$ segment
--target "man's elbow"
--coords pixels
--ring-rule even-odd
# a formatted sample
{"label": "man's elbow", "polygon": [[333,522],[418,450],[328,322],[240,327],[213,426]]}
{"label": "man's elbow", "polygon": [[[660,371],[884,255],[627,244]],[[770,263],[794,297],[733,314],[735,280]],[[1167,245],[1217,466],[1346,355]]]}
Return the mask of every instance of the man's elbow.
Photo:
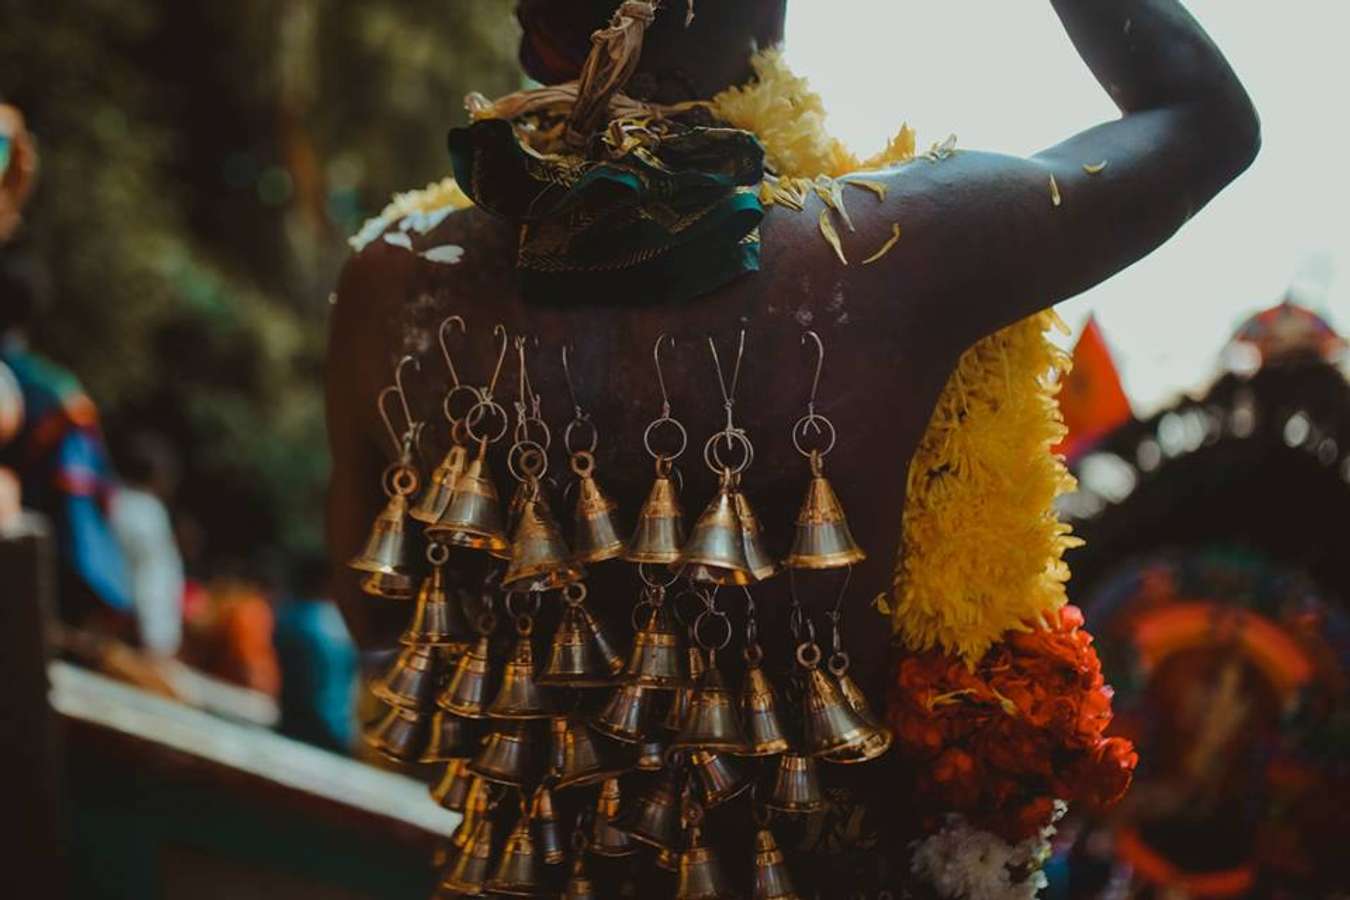
{"label": "man's elbow", "polygon": [[1260,151],[1262,140],[1260,117],[1247,94],[1243,92],[1236,103],[1231,117],[1233,121],[1230,126],[1232,155],[1234,168],[1231,177],[1235,177],[1251,166]]}

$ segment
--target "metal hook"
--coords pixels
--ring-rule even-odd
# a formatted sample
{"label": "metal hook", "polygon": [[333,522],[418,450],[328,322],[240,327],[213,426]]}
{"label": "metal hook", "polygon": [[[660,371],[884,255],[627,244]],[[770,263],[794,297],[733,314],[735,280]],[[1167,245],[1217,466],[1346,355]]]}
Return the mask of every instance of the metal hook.
{"label": "metal hook", "polygon": [[502,369],[509,345],[509,335],[504,325],[499,323],[493,327],[493,335],[501,341],[497,359],[493,373],[484,393],[484,400],[490,400],[494,393]]}
{"label": "metal hook", "polygon": [[403,443],[392,423],[386,404],[386,399],[389,395],[398,393],[399,389],[392,384],[382,389],[377,398],[377,407],[381,418],[385,426],[396,453],[402,453]]}
{"label": "metal hook", "polygon": [[671,407],[661,365],[660,350],[663,341],[667,341],[672,349],[675,347],[675,338],[664,332],[658,336],[653,348],[653,358],[662,399],[662,417],[669,418]]}
{"label": "metal hook", "polygon": [[822,340],[814,330],[808,330],[803,333],[801,340],[803,346],[807,343],[808,339],[815,342],[817,353],[816,363],[807,408],[809,415],[814,415],[817,393],[823,367],[824,349]]}
{"label": "metal hook", "polygon": [[395,371],[395,384],[410,433],[415,428],[414,421],[403,383],[403,370],[405,366],[411,363],[416,371],[420,371],[420,363],[413,355],[405,355],[399,362]]}
{"label": "metal hook", "polygon": [[739,333],[736,358],[729,390],[727,386],[722,369],[714,338],[710,334],[707,338],[712,355],[729,422],[731,417],[731,411],[734,403],[744,351],[746,335],[746,329],[742,328]]}
{"label": "metal hook", "polygon": [[562,363],[565,380],[574,409],[574,415],[575,419],[584,421],[588,418],[579,403],[571,373],[568,354],[569,345],[564,343],[561,350]]}
{"label": "metal hook", "polygon": [[458,388],[460,384],[459,378],[446,342],[446,333],[448,328],[457,323],[461,334],[467,333],[464,319],[458,315],[451,315],[442,321],[438,330],[438,341],[454,388]]}

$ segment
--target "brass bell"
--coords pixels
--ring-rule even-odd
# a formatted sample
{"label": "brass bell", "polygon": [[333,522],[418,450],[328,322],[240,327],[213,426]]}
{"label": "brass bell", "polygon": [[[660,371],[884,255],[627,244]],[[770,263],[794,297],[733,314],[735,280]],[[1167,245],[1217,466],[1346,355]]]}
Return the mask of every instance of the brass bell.
{"label": "brass bell", "polygon": [[658,771],[663,768],[665,759],[665,746],[659,741],[645,741],[640,745],[635,767],[640,771]]}
{"label": "brass bell", "polygon": [[[752,662],[747,668],[740,698],[741,711],[746,728],[748,747],[740,755],[753,756],[767,756],[781,753],[789,748],[777,713],[774,689],[758,663],[758,654],[747,654]],[[758,652],[758,644],[753,647]]]}
{"label": "brass bell", "polygon": [[590,879],[585,869],[582,857],[578,856],[574,861],[571,873],[565,885],[561,900],[598,900],[598,895],[594,884]]}
{"label": "brass bell", "polygon": [[578,687],[602,686],[611,683],[607,661],[603,659],[579,603],[565,605],[551,644],[548,661],[544,670],[536,679],[539,684]]}
{"label": "brass bell", "polygon": [[364,593],[388,599],[404,600],[413,598],[416,586],[412,577],[403,573],[394,573],[371,573],[361,580],[360,585],[361,589]]}
{"label": "brass bell", "polygon": [[540,591],[552,590],[580,580],[584,577],[584,570],[574,562],[543,500],[539,481],[536,477],[530,481],[530,492],[513,533],[510,563],[501,580],[503,587],[509,589]]}
{"label": "brass bell", "polygon": [[440,887],[443,890],[473,896],[483,893],[490,869],[492,853],[492,822],[490,816],[482,816],[477,818],[470,836],[461,849],[453,864],[442,880]]}
{"label": "brass bell", "polygon": [[567,716],[558,716],[551,721],[551,755],[553,772],[556,776],[555,789],[560,790],[593,784],[622,774],[625,769],[604,763],[588,728],[577,719]]}
{"label": "brass bell", "polygon": [[449,761],[441,778],[429,790],[434,801],[447,810],[464,813],[472,784],[476,777],[468,769],[469,758],[456,758]]}
{"label": "brass bell", "polygon": [[736,515],[741,531],[745,558],[751,574],[756,581],[766,580],[778,572],[778,564],[764,547],[761,527],[744,493],[737,489],[732,494]]}
{"label": "brass bell", "polygon": [[470,729],[468,720],[437,709],[432,717],[427,744],[418,761],[424,764],[449,762],[460,757],[470,746]]}
{"label": "brass bell", "polygon": [[437,700],[437,706],[458,716],[476,719],[487,718],[488,668],[489,638],[484,634],[458,661],[448,683]]}
{"label": "brass bell", "polygon": [[563,861],[565,854],[565,847],[561,824],[558,818],[553,801],[552,792],[541,784],[532,797],[529,815],[535,829],[536,845],[540,856],[547,865],[555,865]]}
{"label": "brass bell", "polygon": [[416,708],[391,706],[363,732],[363,738],[368,745],[382,755],[396,762],[409,762],[417,759],[426,739],[426,721]]}
{"label": "brass bell", "polygon": [[552,709],[540,688],[536,684],[534,674],[533,649],[528,627],[524,627],[521,631],[512,655],[505,664],[501,685],[487,712],[490,718],[517,720],[547,718],[552,714]]}
{"label": "brass bell", "polygon": [[412,646],[404,649],[385,674],[371,684],[371,693],[388,704],[395,706],[419,708],[427,705],[435,690],[437,677],[435,648],[430,646]]}
{"label": "brass bell", "polygon": [[478,755],[470,764],[470,771],[490,782],[519,786],[528,780],[530,773],[529,741],[523,730],[517,727],[493,731],[486,739]]}
{"label": "brass bell", "polygon": [[862,561],[867,556],[853,538],[847,523],[842,505],[822,470],[822,455],[818,450],[810,453],[812,476],[805,498],[797,516],[793,544],[784,564],[792,568],[807,569],[826,569],[850,566]]}
{"label": "brass bell", "polygon": [[671,460],[665,457],[657,457],[656,476],[639,515],[635,530],[628,543],[624,557],[628,562],[667,565],[678,561],[686,540],[682,509],[675,484],[671,477]]}
{"label": "brass bell", "polygon": [[682,728],[671,744],[672,748],[702,749],[743,754],[750,748],[737,713],[735,700],[726,686],[719,670],[715,664],[708,667],[691,699],[689,709]]}
{"label": "brass bell", "polygon": [[646,730],[652,694],[640,685],[625,684],[614,690],[605,706],[592,723],[593,727],[612,738],[627,743],[637,743],[642,740]]}
{"label": "brass bell", "polygon": [[846,666],[835,668],[832,660],[831,671],[835,676],[841,694],[870,731],[861,746],[851,747],[821,757],[828,762],[847,764],[866,762],[884,755],[891,747],[893,739],[891,730],[877,719],[861,689],[850,675]]}
{"label": "brass bell", "polygon": [[677,881],[675,900],[727,900],[736,896],[723,874],[714,849],[703,841],[700,828],[692,826],[689,830],[689,844],[678,856]]}
{"label": "brass bell", "polygon": [[635,635],[631,653],[625,669],[623,680],[646,688],[671,689],[687,685],[688,677],[685,671],[685,660],[681,652],[679,635],[671,626],[664,606],[655,606],[645,625]]}
{"label": "brass bell", "polygon": [[590,851],[600,856],[613,857],[626,856],[636,852],[637,848],[627,833],[615,826],[614,821],[619,817],[620,803],[620,788],[617,778],[612,778],[605,781],[599,795],[595,811],[593,836],[589,847]]}
{"label": "brass bell", "polygon": [[760,828],[755,837],[753,875],[752,900],[799,900],[800,896],[795,890],[782,852],[778,846],[772,832],[765,828]]}
{"label": "brass bell", "polygon": [[451,502],[456,484],[468,461],[467,449],[459,443],[453,443],[446,455],[433,471],[422,495],[409,511],[409,515],[415,520],[428,524],[435,524],[447,510]]}
{"label": "brass bell", "polygon": [[499,499],[486,459],[488,441],[480,441],[478,454],[466,465],[456,481],[451,499],[443,514],[433,523],[426,526],[425,533],[429,539],[477,549],[484,549],[495,555],[504,554],[510,547],[503,531]]}
{"label": "brass bell", "polygon": [[347,563],[351,568],[364,572],[389,575],[403,572],[407,567],[406,552],[407,533],[405,520],[408,506],[406,495],[395,492],[375,520],[363,550]]}
{"label": "brass bell", "polygon": [[462,636],[467,633],[467,622],[460,606],[446,595],[441,565],[434,565],[430,573],[423,581],[417,595],[416,607],[408,626],[399,640],[405,645],[433,645],[445,647],[462,647]]}
{"label": "brass bell", "polygon": [[710,808],[720,805],[736,797],[751,786],[752,780],[727,756],[706,751],[697,751],[690,754],[690,762],[699,792],[705,807]]}
{"label": "brass bell", "polygon": [[676,788],[675,773],[667,767],[633,808],[621,821],[620,827],[635,840],[657,848],[674,849],[678,844],[680,836],[680,811]]}
{"label": "brass bell", "polygon": [[496,870],[486,883],[485,888],[487,892],[516,896],[535,896],[546,892],[544,887],[540,869],[541,859],[536,851],[529,815],[522,815],[506,839]]}
{"label": "brass bell", "polygon": [[776,771],[772,791],[766,804],[770,809],[791,814],[805,814],[817,812],[825,807],[814,759],[797,753],[788,753],[781,757]]}
{"label": "brass bell", "polygon": [[579,478],[577,499],[574,516],[573,546],[575,560],[587,564],[596,563],[617,557],[624,552],[625,546],[614,520],[618,505],[605,494],[594,477],[595,459],[591,452],[583,450],[572,454],[571,468]]}
{"label": "brass bell", "polygon": [[734,481],[732,474],[728,471],[723,476],[717,493],[697,521],[673,568],[679,569],[689,580],[726,585],[745,585],[755,580],[745,553],[745,541],[732,496]]}
{"label": "brass bell", "polygon": [[804,752],[812,756],[826,756],[861,747],[872,731],[847,702],[836,683],[818,668],[812,665],[807,672],[807,684],[804,696]]}
{"label": "brass bell", "polygon": [[580,605],[581,614],[595,644],[596,649],[604,661],[605,669],[612,675],[616,675],[624,668],[625,658],[619,653],[614,642],[605,631],[603,623],[584,606]]}
{"label": "brass bell", "polygon": [[696,689],[694,685],[701,681],[706,667],[702,650],[696,644],[691,644],[687,649],[688,668],[691,682],[689,686],[679,688],[674,694],[664,721],[664,728],[677,732],[682,729]]}

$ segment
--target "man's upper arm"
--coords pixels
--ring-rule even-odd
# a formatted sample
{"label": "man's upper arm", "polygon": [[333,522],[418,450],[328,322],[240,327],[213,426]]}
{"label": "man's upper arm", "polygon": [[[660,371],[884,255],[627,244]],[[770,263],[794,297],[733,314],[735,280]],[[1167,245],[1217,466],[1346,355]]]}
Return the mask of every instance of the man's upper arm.
{"label": "man's upper arm", "polygon": [[1008,324],[1092,287],[1154,250],[1215,195],[1232,174],[1217,175],[1204,149],[1205,127],[1198,110],[1183,107],[1143,111],[1097,126],[1030,158],[962,150],[941,161],[917,160],[892,173],[885,208],[869,218],[870,239],[878,242],[892,220],[902,227],[902,240],[874,268],[873,276],[916,287],[934,317],[934,327],[964,346]]}

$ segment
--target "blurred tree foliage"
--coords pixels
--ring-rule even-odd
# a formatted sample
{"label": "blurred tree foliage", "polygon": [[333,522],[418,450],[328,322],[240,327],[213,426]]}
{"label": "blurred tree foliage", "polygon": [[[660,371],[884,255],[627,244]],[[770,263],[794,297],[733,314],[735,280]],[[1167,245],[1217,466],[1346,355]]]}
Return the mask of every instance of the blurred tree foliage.
{"label": "blurred tree foliage", "polygon": [[76,371],[102,408],[114,449],[120,434],[147,427],[173,439],[185,464],[178,512],[196,522],[205,538],[201,566],[271,574],[321,548],[322,496],[326,467],[321,390],[327,299],[346,251],[345,238],[397,192],[446,175],[444,131],[463,118],[462,96],[473,88],[492,95],[518,86],[514,55],[517,33],[510,0],[240,0],[224,4],[175,0],[82,0],[78,3],[0,0],[0,93],[24,109],[40,142],[43,170],[23,242],[47,267],[51,290],[33,331],[36,347]]}

